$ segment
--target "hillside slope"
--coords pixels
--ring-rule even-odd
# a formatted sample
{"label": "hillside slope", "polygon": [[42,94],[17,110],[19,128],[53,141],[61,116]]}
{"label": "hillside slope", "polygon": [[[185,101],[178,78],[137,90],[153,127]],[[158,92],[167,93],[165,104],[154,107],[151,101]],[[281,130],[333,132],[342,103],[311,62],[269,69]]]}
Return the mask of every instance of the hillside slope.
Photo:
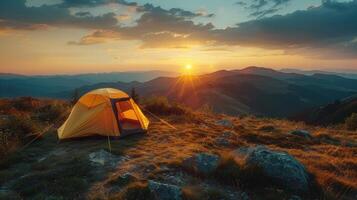
{"label": "hillside slope", "polygon": [[311,124],[322,125],[327,125],[343,123],[344,121],[354,113],[357,113],[357,97],[355,96],[341,101],[336,101],[325,106],[321,106],[321,107],[303,112],[294,117],[293,119],[303,121]]}
{"label": "hillside slope", "polygon": [[[155,199],[169,193],[171,199],[287,199],[299,196],[303,199],[356,199],[357,187],[355,183],[357,163],[355,156],[357,152],[357,133],[344,130],[321,128],[287,121],[249,117],[240,118],[196,112],[183,115],[159,116],[177,128],[171,128],[149,115],[151,123],[148,133],[120,139],[110,139],[111,149],[108,148],[108,139],[100,137],[85,138],[58,142],[54,128],[48,131],[43,138],[38,140],[25,149],[13,153],[0,161],[0,199],[27,199]],[[271,154],[273,161],[268,171],[247,165],[246,160],[237,160],[247,150],[266,148],[265,153]],[[294,189],[304,187],[297,180],[288,178],[294,173],[299,170],[307,175],[306,191],[302,192]],[[296,135],[291,132],[298,129],[310,131],[311,136]],[[305,166],[285,174],[284,170],[293,167],[290,162]],[[274,179],[273,170],[278,167],[279,177],[288,176],[285,178]],[[276,159],[283,155],[292,161],[282,162]],[[192,160],[190,156],[201,156],[203,160]],[[270,158],[266,157],[264,163],[269,164]],[[198,162],[197,168],[189,168],[194,166]],[[256,147],[261,144],[265,147]]]}

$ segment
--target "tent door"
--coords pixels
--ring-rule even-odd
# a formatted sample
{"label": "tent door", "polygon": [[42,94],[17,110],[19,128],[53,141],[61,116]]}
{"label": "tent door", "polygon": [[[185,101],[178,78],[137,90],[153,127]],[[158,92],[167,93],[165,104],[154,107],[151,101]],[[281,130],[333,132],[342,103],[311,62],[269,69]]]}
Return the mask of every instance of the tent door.
{"label": "tent door", "polygon": [[130,101],[131,100],[127,98],[125,99],[121,99],[115,100],[111,103],[113,103],[114,110],[120,130],[121,136],[129,135],[130,134],[135,133],[143,131],[142,130],[141,124],[137,114]]}

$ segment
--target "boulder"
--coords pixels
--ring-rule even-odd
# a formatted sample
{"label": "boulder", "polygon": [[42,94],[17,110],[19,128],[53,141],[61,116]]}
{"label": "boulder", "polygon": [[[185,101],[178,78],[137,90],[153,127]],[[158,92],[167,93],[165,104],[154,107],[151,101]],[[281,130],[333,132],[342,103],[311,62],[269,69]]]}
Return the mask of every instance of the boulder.
{"label": "boulder", "polygon": [[258,146],[256,147],[242,148],[235,150],[232,154],[236,159],[240,159],[244,167],[249,168],[253,168],[258,167],[266,177],[271,179],[274,183],[290,191],[299,193],[303,193],[308,191],[309,185],[309,176],[303,164],[302,164],[292,156],[288,154],[283,152],[275,151],[269,149],[263,146]]}
{"label": "boulder", "polygon": [[182,191],[180,187],[173,185],[161,183],[150,180],[149,179],[148,186],[148,187],[150,191],[157,200],[181,200],[183,195],[182,196]]}
{"label": "boulder", "polygon": [[231,121],[227,119],[221,119],[223,120],[219,120],[215,123],[218,125],[228,127],[230,128],[234,126],[233,125],[232,121]]}
{"label": "boulder", "polygon": [[198,154],[197,154],[184,160],[182,164],[184,168],[194,171],[194,172],[202,175],[206,175],[213,172],[213,171],[217,169],[218,166],[220,161],[220,157],[217,155],[205,153],[200,153]]}
{"label": "boulder", "polygon": [[307,139],[311,139],[312,137],[311,133],[309,131],[303,130],[293,130],[295,131],[291,131],[290,134],[306,138]]}

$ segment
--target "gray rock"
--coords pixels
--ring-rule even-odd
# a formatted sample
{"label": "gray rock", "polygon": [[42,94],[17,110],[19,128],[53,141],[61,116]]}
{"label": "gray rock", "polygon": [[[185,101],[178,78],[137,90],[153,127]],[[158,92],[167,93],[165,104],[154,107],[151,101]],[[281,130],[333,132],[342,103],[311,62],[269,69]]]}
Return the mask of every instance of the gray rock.
{"label": "gray rock", "polygon": [[233,125],[232,121],[231,121],[227,119],[223,119],[218,121],[217,120],[216,124],[221,126],[230,127],[230,128],[234,126]]}
{"label": "gray rock", "polygon": [[226,131],[221,134],[223,135],[221,135],[217,138],[215,139],[215,143],[220,146],[229,146],[231,144],[229,140],[229,138],[231,138],[234,134],[234,133],[230,131]]}
{"label": "gray rock", "polygon": [[312,137],[311,133],[305,130],[293,130],[295,131],[291,131],[290,134],[302,137],[309,139],[313,138]]}
{"label": "gray rock", "polygon": [[240,199],[243,200],[249,200],[250,199],[248,195],[246,194],[248,193],[242,192],[240,195]]}
{"label": "gray rock", "polygon": [[122,157],[118,156],[116,156],[102,149],[101,150],[94,152],[90,153],[88,156],[89,160],[95,165],[104,166],[110,166],[115,167],[122,159]]}
{"label": "gray rock", "polygon": [[229,140],[225,139],[227,138],[222,137],[218,137],[215,141],[216,144],[220,146],[229,146],[230,144]]}
{"label": "gray rock", "polygon": [[301,193],[307,192],[309,187],[309,177],[307,172],[304,166],[297,160],[292,156],[286,153],[271,150],[263,146],[258,146],[256,147],[242,148],[237,150],[233,152],[233,156],[240,157],[235,159],[240,159],[243,161],[243,165],[248,168],[251,167],[257,167],[261,168],[264,175],[272,180],[272,181],[290,191]]}
{"label": "gray rock", "polygon": [[298,196],[294,195],[290,197],[289,200],[303,200]]}
{"label": "gray rock", "polygon": [[327,134],[320,134],[318,137],[319,140],[320,138],[320,141],[328,144],[336,145],[340,145],[341,143],[338,139],[334,138]]}
{"label": "gray rock", "polygon": [[224,133],[223,131],[222,137],[229,138],[227,137],[231,137],[235,134],[233,132],[229,131],[225,131]]}
{"label": "gray rock", "polygon": [[114,187],[112,186],[118,187],[122,187],[128,185],[130,183],[134,182],[138,180],[138,178],[133,175],[132,174],[127,172],[128,173],[125,173],[121,175],[115,179],[110,180],[105,186],[110,187]]}
{"label": "gray rock", "polygon": [[157,200],[181,200],[182,198],[182,191],[180,187],[173,185],[161,183],[150,180],[149,179],[148,186],[148,187],[150,191]]}
{"label": "gray rock", "polygon": [[213,172],[213,171],[217,169],[218,166],[220,161],[220,157],[217,155],[205,153],[201,153],[197,154],[184,160],[182,164],[185,168],[193,171],[199,174],[206,175]]}
{"label": "gray rock", "polygon": [[350,147],[357,147],[357,142],[349,141],[348,140],[345,144],[345,146]]}
{"label": "gray rock", "polygon": [[274,126],[270,125],[265,125],[260,127],[259,126],[259,131],[270,132],[272,132],[276,130],[276,128]]}

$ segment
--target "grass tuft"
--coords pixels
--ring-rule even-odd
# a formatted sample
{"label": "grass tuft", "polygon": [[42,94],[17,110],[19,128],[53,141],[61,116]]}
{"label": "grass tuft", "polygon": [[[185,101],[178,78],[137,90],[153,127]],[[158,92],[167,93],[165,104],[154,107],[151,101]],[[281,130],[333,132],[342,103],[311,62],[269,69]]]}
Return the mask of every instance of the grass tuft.
{"label": "grass tuft", "polygon": [[349,130],[357,130],[357,113],[353,113],[351,116],[346,119],[345,124],[346,128]]}
{"label": "grass tuft", "polygon": [[53,169],[49,169],[45,171],[40,171],[21,178],[17,180],[13,186],[13,189],[18,192],[21,196],[26,197],[34,197],[40,193],[49,196],[53,195],[56,196],[70,198],[80,198],[82,193],[88,188],[87,176],[89,178],[91,169],[88,160],[76,158],[72,160],[65,163],[58,163],[57,168]]}
{"label": "grass tuft", "polygon": [[223,200],[228,199],[227,194],[223,192],[223,191],[216,188],[212,187],[205,188],[201,186],[186,186],[182,188],[183,198],[185,200]]}
{"label": "grass tuft", "polygon": [[149,183],[145,182],[138,181],[130,184],[126,187],[118,194],[109,198],[109,199],[130,200],[153,200],[155,199],[153,195],[151,193],[149,187],[148,189],[148,184]]}

